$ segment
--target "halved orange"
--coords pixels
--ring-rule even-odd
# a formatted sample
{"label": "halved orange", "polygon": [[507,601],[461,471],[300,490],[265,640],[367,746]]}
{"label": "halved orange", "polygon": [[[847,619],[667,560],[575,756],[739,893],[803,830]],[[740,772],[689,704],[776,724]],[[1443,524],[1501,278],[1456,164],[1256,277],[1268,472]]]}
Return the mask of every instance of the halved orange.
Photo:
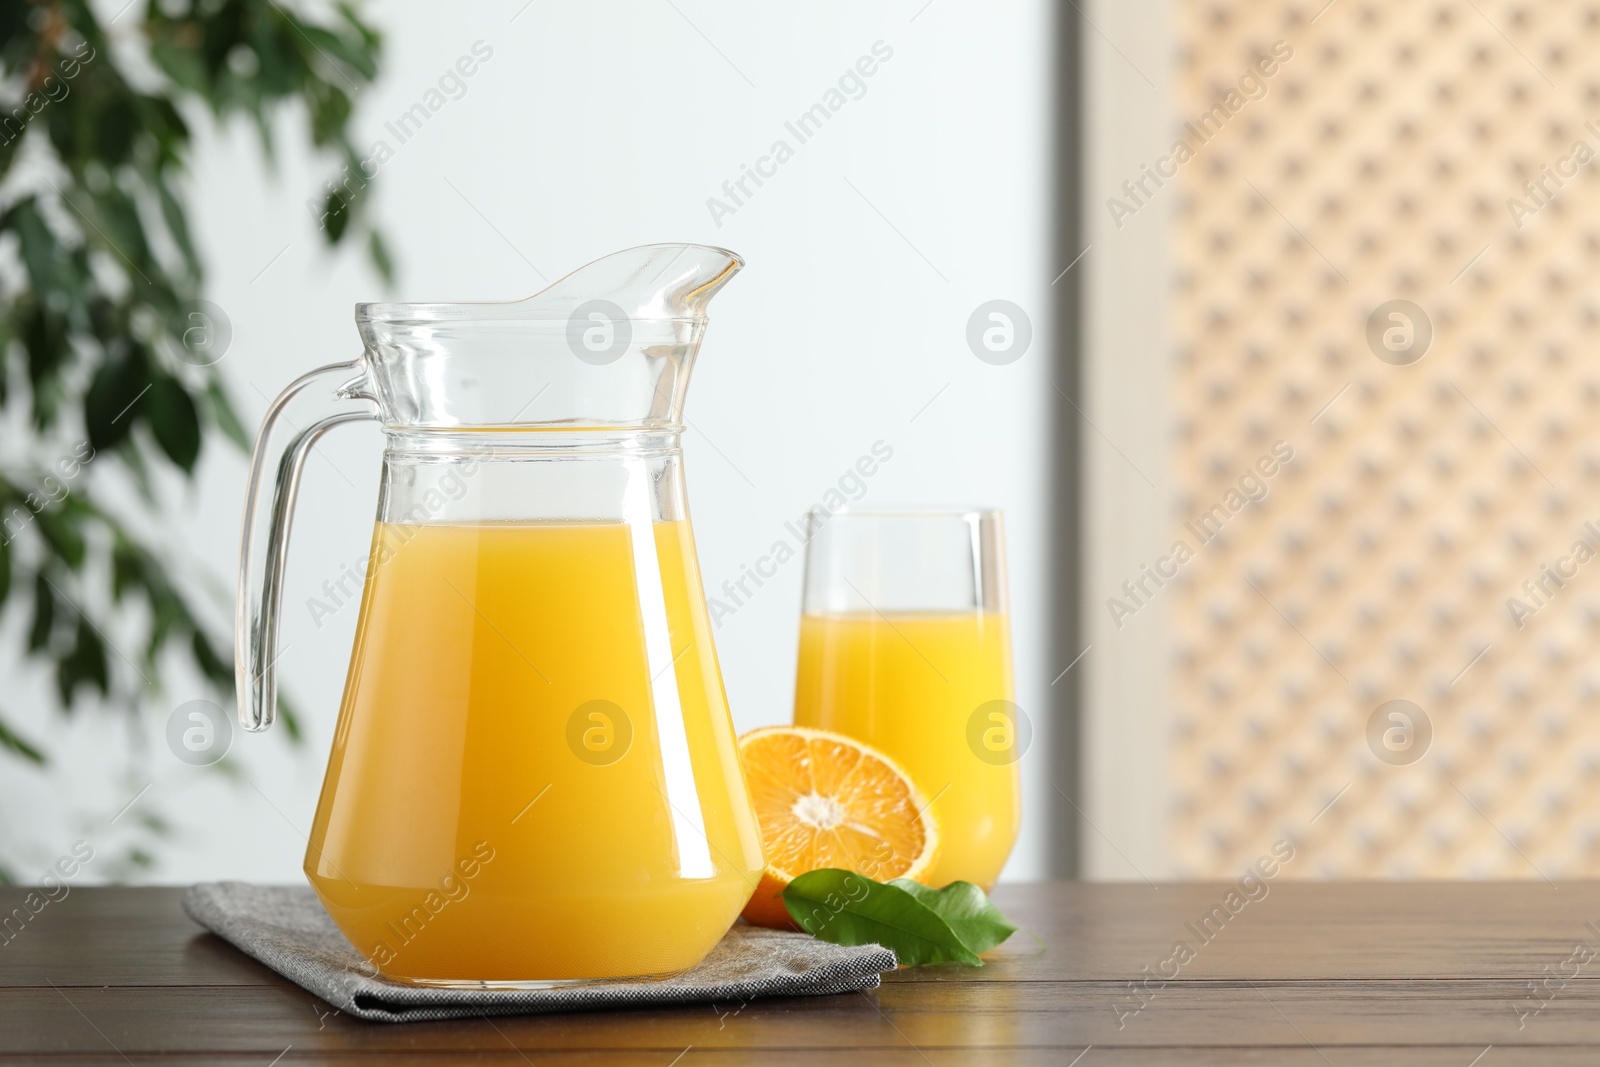
{"label": "halved orange", "polygon": [[932,811],[908,774],[887,755],[842,734],[807,727],[779,726],[754,729],[739,739],[739,749],[764,848],[765,870],[757,890],[742,914],[747,921],[762,926],[796,929],[779,895],[796,876],[821,868],[844,868],[880,881],[903,877],[917,880],[931,869],[939,849],[939,829]]}

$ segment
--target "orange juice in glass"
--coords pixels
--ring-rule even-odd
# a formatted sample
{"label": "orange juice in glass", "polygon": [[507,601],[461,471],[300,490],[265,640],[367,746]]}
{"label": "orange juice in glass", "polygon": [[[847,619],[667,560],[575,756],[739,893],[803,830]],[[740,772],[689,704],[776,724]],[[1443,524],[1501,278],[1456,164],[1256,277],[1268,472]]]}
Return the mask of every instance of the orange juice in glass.
{"label": "orange juice in glass", "polygon": [[871,744],[900,762],[929,800],[940,827],[942,849],[926,881],[936,887],[958,879],[991,888],[1015,842],[1020,823],[1019,759],[1029,741],[1027,721],[1015,704],[1006,600],[1002,518],[997,510],[902,509],[811,514],[813,536],[808,546],[795,705],[796,724],[839,731]]}

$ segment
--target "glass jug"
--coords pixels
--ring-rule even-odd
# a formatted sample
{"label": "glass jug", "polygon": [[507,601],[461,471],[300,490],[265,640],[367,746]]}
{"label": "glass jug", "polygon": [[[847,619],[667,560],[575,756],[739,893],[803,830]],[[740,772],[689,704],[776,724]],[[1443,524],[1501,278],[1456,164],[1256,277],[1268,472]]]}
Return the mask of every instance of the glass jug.
{"label": "glass jug", "polygon": [[[667,975],[696,964],[722,937],[758,883],[763,861],[713,644],[687,512],[680,445],[680,411],[710,298],[743,264],[732,252],[693,245],[648,245],[601,258],[526,300],[504,303],[358,304],[356,318],[365,349],[357,361],[323,367],[298,379],[268,408],[254,452],[241,555],[236,661],[241,723],[263,731],[274,720],[279,613],[296,487],[311,445],[333,425],[376,417],[387,437],[376,523],[355,644],[304,870],[335,923],[383,976],[421,984],[521,985]],[[276,475],[269,514],[259,506],[269,469]]]}

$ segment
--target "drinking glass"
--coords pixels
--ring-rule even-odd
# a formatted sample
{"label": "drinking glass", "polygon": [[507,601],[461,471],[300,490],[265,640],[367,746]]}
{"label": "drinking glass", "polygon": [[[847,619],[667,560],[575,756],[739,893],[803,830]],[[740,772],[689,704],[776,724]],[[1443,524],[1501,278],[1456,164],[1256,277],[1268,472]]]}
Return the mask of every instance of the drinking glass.
{"label": "drinking glass", "polygon": [[810,513],[795,704],[796,724],[841,732],[875,747],[900,763],[922,791],[939,825],[942,848],[926,882],[937,887],[960,879],[990,889],[1015,843],[1020,821],[1019,758],[1027,745],[1026,721],[1015,704],[1006,589],[1002,516],[1000,510],[910,507],[830,512],[819,507]]}

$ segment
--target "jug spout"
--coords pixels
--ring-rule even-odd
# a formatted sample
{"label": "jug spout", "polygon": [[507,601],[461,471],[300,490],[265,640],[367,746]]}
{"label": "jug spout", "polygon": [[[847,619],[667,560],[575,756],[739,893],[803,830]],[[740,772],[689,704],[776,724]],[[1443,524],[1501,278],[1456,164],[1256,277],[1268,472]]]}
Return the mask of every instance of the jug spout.
{"label": "jug spout", "polygon": [[687,244],[653,244],[623,250],[593,261],[577,269],[522,302],[522,311],[531,317],[567,318],[585,304],[607,301],[631,321],[704,320],[707,303],[743,265],[742,259],[731,251],[717,247]]}
{"label": "jug spout", "polygon": [[502,302],[362,303],[356,306],[356,318],[365,335],[369,324],[511,321],[554,322],[565,320],[589,305],[605,303],[627,320],[642,322],[702,321],[710,298],[744,265],[740,256],[726,249],[704,245],[661,243],[634,247],[603,256],[565,275],[545,289],[523,299]]}
{"label": "jug spout", "polygon": [[364,344],[362,380],[350,384],[351,394],[375,399],[385,426],[392,430],[545,429],[588,428],[677,429],[690,369],[705,332],[707,303],[744,264],[740,257],[727,249],[693,244],[655,244],[623,250],[590,262],[528,298],[506,302],[416,303],[370,303],[357,305],[357,322]]}

